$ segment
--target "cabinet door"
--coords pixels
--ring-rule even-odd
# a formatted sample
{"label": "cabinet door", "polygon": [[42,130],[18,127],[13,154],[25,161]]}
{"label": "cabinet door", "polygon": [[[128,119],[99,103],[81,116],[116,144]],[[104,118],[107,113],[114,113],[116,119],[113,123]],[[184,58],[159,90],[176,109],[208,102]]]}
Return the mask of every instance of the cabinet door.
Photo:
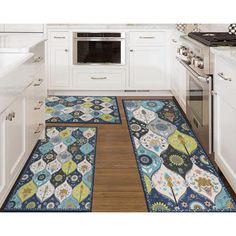
{"label": "cabinet door", "polygon": [[51,32],[50,40],[49,44],[50,54],[50,85],[51,89],[61,87],[65,88],[69,86],[69,52],[68,54],[69,43],[68,32]]}
{"label": "cabinet door", "polygon": [[236,119],[236,110],[227,102],[219,94],[214,97],[214,143],[215,159],[216,163],[217,163],[234,190],[236,192],[236,160],[235,156],[236,152],[235,137],[236,131],[236,127],[235,123]]}
{"label": "cabinet door", "polygon": [[159,47],[142,47],[132,48],[130,51],[130,88],[136,89],[159,90],[165,90],[169,89],[169,80],[166,74],[167,69],[166,56],[166,49],[163,45]]}
{"label": "cabinet door", "polygon": [[22,161],[24,160],[26,148],[25,135],[25,98],[21,97],[7,110],[5,119],[5,128],[4,126],[5,132],[5,147],[6,167],[7,177],[8,181],[12,181],[15,177],[15,175],[20,172],[19,171],[22,166]]}

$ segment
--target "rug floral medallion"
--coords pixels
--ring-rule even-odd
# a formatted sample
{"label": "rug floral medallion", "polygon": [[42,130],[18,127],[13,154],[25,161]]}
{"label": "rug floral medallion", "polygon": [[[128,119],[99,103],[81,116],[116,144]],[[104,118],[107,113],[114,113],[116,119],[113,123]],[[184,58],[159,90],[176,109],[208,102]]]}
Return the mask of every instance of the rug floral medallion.
{"label": "rug floral medallion", "polygon": [[173,100],[123,100],[127,120],[131,138],[142,183],[147,204],[148,210],[152,212],[168,211],[181,212],[198,211],[205,212],[235,211],[236,207],[235,203],[231,197],[208,157]]}
{"label": "rug floral medallion", "polygon": [[96,128],[90,127],[46,127],[46,139],[39,142],[29,159],[11,192],[9,197],[4,207],[4,211],[71,211],[84,212],[91,211],[92,203],[93,181],[94,176],[96,145]]}
{"label": "rug floral medallion", "polygon": [[120,115],[119,111],[116,97],[108,96],[104,97],[98,96],[92,96],[88,97],[84,96],[49,96],[46,100],[46,106],[45,110],[46,114],[46,123],[88,123],[111,124],[120,124],[121,122]]}

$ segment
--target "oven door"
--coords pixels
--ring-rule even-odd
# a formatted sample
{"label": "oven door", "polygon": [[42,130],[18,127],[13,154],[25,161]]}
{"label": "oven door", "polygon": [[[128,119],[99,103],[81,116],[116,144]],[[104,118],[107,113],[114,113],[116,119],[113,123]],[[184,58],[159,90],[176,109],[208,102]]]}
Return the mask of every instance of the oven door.
{"label": "oven door", "polygon": [[124,64],[125,47],[124,43],[125,43],[124,39],[118,38],[109,39],[103,38],[75,38],[73,44],[73,63],[74,65],[83,64],[105,64],[120,65]]}
{"label": "oven door", "polygon": [[187,117],[193,129],[201,142],[202,145],[207,153],[212,153],[212,97],[211,93],[212,87],[212,77],[205,75],[200,75],[190,67],[187,63],[180,59],[179,58],[180,63],[186,68],[187,84],[187,91],[186,104],[187,102],[186,113]]}

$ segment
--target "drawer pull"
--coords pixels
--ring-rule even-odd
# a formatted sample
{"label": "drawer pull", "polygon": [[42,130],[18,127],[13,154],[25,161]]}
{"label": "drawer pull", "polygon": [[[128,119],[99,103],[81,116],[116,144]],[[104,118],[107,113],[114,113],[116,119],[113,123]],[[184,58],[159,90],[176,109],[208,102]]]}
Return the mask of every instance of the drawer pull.
{"label": "drawer pull", "polygon": [[38,126],[37,130],[33,133],[36,134],[37,134],[41,132],[43,125],[43,123],[40,123]]}
{"label": "drawer pull", "polygon": [[225,77],[223,73],[223,72],[219,73],[218,72],[218,76],[226,81],[232,81],[232,79],[228,77]]}
{"label": "drawer pull", "polygon": [[34,108],[34,110],[40,110],[42,106],[44,103],[43,101],[40,101],[38,102],[39,106]]}
{"label": "drawer pull", "polygon": [[39,86],[43,83],[43,79],[39,79],[36,81],[40,83],[35,83],[34,85],[35,87]]}
{"label": "drawer pull", "polygon": [[40,56],[36,57],[35,56],[34,61],[35,63],[39,63],[43,58]]}
{"label": "drawer pull", "polygon": [[63,36],[54,36],[54,39],[65,39],[67,37]]}
{"label": "drawer pull", "polygon": [[91,79],[96,80],[103,80],[108,78],[106,77],[91,77]]}
{"label": "drawer pull", "polygon": [[173,39],[172,40],[173,43],[177,43],[177,40]]}
{"label": "drawer pull", "polygon": [[12,121],[13,119],[14,117],[15,119],[15,112],[13,112],[9,113],[6,117],[6,120]]}
{"label": "drawer pull", "polygon": [[138,38],[143,39],[155,39],[155,37],[153,36],[141,36]]}

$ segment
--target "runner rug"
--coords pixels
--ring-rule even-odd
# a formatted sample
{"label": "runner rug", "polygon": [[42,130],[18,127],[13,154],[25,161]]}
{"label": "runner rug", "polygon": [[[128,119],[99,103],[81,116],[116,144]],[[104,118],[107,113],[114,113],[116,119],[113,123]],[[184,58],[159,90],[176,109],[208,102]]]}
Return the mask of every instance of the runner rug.
{"label": "runner rug", "polygon": [[96,128],[89,127],[46,127],[46,139],[39,142],[26,164],[11,192],[3,208],[6,211],[69,211],[84,212],[91,211],[92,205],[93,184],[95,163],[96,145]]}
{"label": "runner rug", "polygon": [[120,124],[121,122],[119,110],[116,97],[107,97],[109,96],[104,97],[94,96],[90,97],[80,96],[49,96],[46,100],[46,123],[87,123],[94,124],[92,123],[105,124]]}
{"label": "runner rug", "polygon": [[127,120],[133,147],[135,154],[146,200],[148,210],[152,212],[168,211],[181,212],[196,211],[207,212],[230,211],[235,211],[235,203],[231,197],[219,176],[193,132],[190,128],[181,112],[173,100],[123,100]]}

